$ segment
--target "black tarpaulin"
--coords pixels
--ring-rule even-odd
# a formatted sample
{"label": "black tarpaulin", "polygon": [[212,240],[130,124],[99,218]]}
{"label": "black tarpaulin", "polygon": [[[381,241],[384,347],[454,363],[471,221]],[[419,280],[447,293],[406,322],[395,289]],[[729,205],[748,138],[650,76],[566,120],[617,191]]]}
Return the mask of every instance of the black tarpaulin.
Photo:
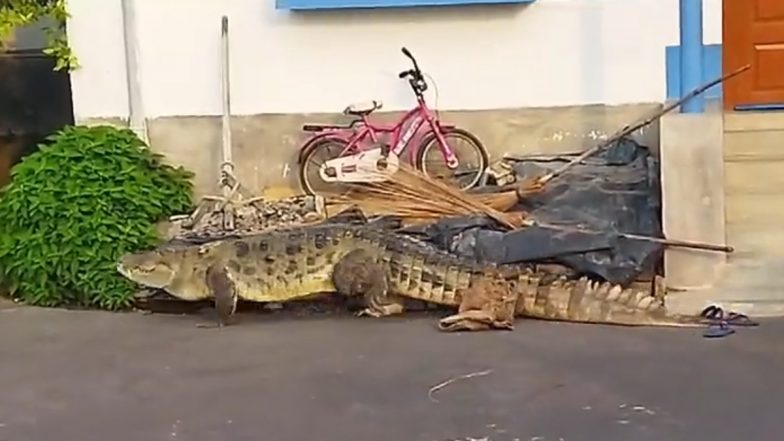
{"label": "black tarpaulin", "polygon": [[[494,225],[494,221],[480,217],[446,219],[415,231],[437,245],[453,252],[481,260],[502,263],[525,262],[555,262],[563,264],[581,273],[593,274],[615,283],[628,283],[641,273],[652,270],[662,251],[661,244],[623,238],[617,233],[628,233],[646,236],[661,237],[658,162],[648,149],[631,139],[625,139],[602,152],[573,167],[565,174],[552,181],[539,193],[527,199],[516,208],[529,212],[537,222],[556,225],[561,228],[537,226],[506,233]],[[517,162],[513,168],[520,179],[540,176],[560,167],[572,158],[568,156],[548,158],[539,157]],[[562,227],[587,229],[594,232],[564,231]]]}

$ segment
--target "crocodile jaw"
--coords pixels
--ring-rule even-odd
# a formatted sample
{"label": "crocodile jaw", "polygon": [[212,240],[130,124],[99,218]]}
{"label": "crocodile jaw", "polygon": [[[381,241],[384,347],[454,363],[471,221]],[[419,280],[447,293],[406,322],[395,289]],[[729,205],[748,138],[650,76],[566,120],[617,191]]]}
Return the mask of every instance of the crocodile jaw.
{"label": "crocodile jaw", "polygon": [[154,252],[131,254],[122,257],[117,265],[117,271],[126,278],[132,281],[147,287],[161,289],[168,287],[174,279],[176,271],[160,258],[160,255]]}

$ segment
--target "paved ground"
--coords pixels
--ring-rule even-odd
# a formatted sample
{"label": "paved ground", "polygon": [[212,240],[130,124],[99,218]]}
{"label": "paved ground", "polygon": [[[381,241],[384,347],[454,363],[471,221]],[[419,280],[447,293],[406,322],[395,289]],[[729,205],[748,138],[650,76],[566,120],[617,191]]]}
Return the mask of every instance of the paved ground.
{"label": "paved ground", "polygon": [[[424,315],[380,321],[323,315],[309,318],[267,314],[253,316],[234,328],[198,329],[193,325],[204,317],[61,311],[26,308],[0,312],[0,441],[182,440],[327,441],[429,441],[477,439],[497,440],[580,441],[774,440],[784,431],[784,380],[784,321],[766,321],[758,329],[743,329],[726,339],[706,340],[696,330],[623,328],[520,321],[515,331],[449,335],[434,330],[436,317]],[[448,384],[429,398],[428,389],[446,379],[474,372],[487,373]]]}

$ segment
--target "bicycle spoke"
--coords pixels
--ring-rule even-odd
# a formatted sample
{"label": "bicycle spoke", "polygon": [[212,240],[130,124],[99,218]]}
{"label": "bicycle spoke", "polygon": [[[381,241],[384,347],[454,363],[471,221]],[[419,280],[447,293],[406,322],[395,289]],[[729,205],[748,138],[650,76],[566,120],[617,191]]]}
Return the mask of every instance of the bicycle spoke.
{"label": "bicycle spoke", "polygon": [[308,155],[305,162],[302,166],[301,176],[302,184],[310,188],[312,192],[326,196],[337,193],[343,193],[346,189],[344,185],[337,183],[324,182],[319,173],[320,167],[328,160],[338,157],[343,150],[344,146],[340,142],[330,141],[326,141],[316,146],[314,151]]}
{"label": "bicycle spoke", "polygon": [[483,155],[482,147],[478,145],[465,134],[453,132],[444,133],[444,138],[460,161],[457,169],[449,169],[437,141],[433,140],[424,147],[426,150],[422,152],[422,159],[420,165],[424,173],[432,178],[443,181],[450,185],[464,189],[477,185],[486,166],[486,159]]}

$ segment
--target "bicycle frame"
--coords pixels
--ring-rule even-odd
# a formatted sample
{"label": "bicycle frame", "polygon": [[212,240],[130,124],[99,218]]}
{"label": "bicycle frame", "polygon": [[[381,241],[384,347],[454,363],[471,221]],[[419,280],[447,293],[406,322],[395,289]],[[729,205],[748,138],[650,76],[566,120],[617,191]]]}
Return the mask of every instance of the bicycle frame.
{"label": "bicycle frame", "polygon": [[[348,127],[325,128],[307,142],[301,151],[300,157],[308,146],[313,144],[316,140],[328,137],[337,138],[347,143],[345,147],[337,157],[359,153],[368,149],[362,143],[369,137],[373,145],[379,143],[379,135],[391,134],[390,152],[396,156],[401,156],[423,124],[427,123],[437,139],[441,151],[448,166],[452,168],[457,166],[457,156],[447,143],[443,135],[442,129],[455,127],[454,125],[441,123],[428,106],[422,96],[417,96],[417,106],[406,112],[401,119],[392,125],[374,123],[370,119],[369,114],[360,116],[359,120],[351,124],[360,126],[350,133]],[[413,164],[419,147],[409,149],[409,162]]]}

